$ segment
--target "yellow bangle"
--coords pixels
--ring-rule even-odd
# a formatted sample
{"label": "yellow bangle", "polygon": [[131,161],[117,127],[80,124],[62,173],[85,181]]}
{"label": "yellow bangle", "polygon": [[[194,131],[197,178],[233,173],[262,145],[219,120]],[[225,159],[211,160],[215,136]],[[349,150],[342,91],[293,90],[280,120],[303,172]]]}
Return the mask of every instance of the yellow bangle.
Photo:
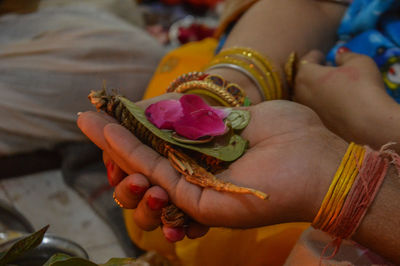
{"label": "yellow bangle", "polygon": [[221,55],[241,55],[248,58],[253,62],[257,62],[257,61],[262,65],[264,66],[265,71],[264,75],[268,76],[268,74],[272,75],[272,77],[274,85],[276,92],[276,99],[281,99],[282,97],[282,84],[279,75],[268,58],[257,51],[251,48],[245,47],[233,47],[220,52]]}
{"label": "yellow bangle", "polygon": [[264,77],[259,73],[257,71],[254,67],[254,65],[251,65],[241,60],[229,57],[225,57],[221,58],[220,57],[216,57],[208,64],[207,68],[210,69],[214,67],[212,66],[215,66],[223,64],[232,64],[238,66],[248,72],[257,80],[260,85],[262,89],[262,95],[265,100],[270,100],[274,99],[273,96],[273,88],[267,85],[267,83]]}
{"label": "yellow bangle", "polygon": [[293,53],[290,53],[288,58],[284,66],[284,71],[286,80],[288,87],[289,93],[289,97],[291,97],[293,91],[295,78],[296,70],[297,59],[297,55],[295,52],[291,52]]}
{"label": "yellow bangle", "polygon": [[272,77],[272,73],[261,63],[257,60],[253,60],[246,56],[241,53],[232,53],[231,50],[226,50],[219,53],[216,57],[222,60],[225,60],[229,58],[242,61],[240,66],[246,68],[251,68],[256,70],[256,72],[250,72],[251,75],[255,76],[255,77],[261,85],[261,89],[264,95],[272,95],[264,100],[268,100],[277,99],[277,94],[278,96],[276,85],[275,87],[275,82]]}
{"label": "yellow bangle", "polygon": [[327,231],[334,220],[338,215],[354,182],[363,161],[365,153],[365,148],[361,146],[351,143],[348,148],[335,175],[327,193],[322,203],[318,213],[313,221],[312,226],[323,231]]}

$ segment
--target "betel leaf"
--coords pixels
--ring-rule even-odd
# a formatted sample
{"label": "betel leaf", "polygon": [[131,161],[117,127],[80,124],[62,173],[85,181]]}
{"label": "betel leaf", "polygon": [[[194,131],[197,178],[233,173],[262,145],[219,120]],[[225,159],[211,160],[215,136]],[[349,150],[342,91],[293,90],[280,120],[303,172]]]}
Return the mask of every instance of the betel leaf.
{"label": "betel leaf", "polygon": [[77,266],[75,265],[84,266],[98,266],[98,264],[96,264],[88,260],[82,258],[72,257],[68,255],[60,253],[54,255],[42,266]]}
{"label": "betel leaf", "polygon": [[108,261],[104,264],[96,264],[85,259],[72,257],[68,255],[59,253],[52,256],[43,266],[77,266],[75,265],[84,266],[125,266],[144,265],[144,264],[140,262],[136,262],[137,260],[133,258],[113,258]]}
{"label": "betel leaf", "polygon": [[6,265],[6,264],[11,262],[16,259],[22,255],[26,252],[31,250],[40,245],[43,239],[44,235],[47,230],[49,226],[48,224],[47,226],[32,234],[19,240],[12,245],[0,258],[0,265]]}
{"label": "betel leaf", "polygon": [[144,265],[144,263],[142,262],[137,262],[137,260],[133,258],[112,258],[104,264],[100,264],[99,266],[125,266],[132,265],[130,266],[139,265]]}
{"label": "betel leaf", "polygon": [[64,261],[65,261],[71,258],[71,256],[63,253],[57,253],[50,257],[50,259],[42,266],[47,266],[54,265],[55,262]]}
{"label": "betel leaf", "polygon": [[249,124],[250,118],[250,114],[248,111],[244,110],[231,110],[231,111],[226,119],[230,122],[232,129],[237,130],[241,130],[245,128]]}
{"label": "betel leaf", "polygon": [[159,129],[149,121],[147,119],[145,115],[144,110],[122,96],[118,96],[118,98],[135,118],[141,123],[149,130],[158,137],[167,142],[177,146],[202,153],[219,159],[223,161],[233,161],[239,158],[245,151],[247,147],[247,141],[238,135],[234,134],[228,135],[229,139],[225,145],[220,145],[215,142],[211,142],[204,144],[200,144],[192,145],[178,142],[172,138],[172,131],[161,130]]}

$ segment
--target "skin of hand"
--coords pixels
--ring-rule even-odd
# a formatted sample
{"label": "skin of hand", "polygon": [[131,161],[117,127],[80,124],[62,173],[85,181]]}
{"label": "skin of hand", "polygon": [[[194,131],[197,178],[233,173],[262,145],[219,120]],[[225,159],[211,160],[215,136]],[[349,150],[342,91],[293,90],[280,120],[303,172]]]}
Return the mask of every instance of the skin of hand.
{"label": "skin of hand", "polygon": [[[131,208],[135,208],[135,222],[145,230],[151,230],[160,226],[160,211],[149,210],[148,197],[162,198],[165,202],[169,199],[197,222],[187,228],[185,233],[192,238],[204,235],[206,226],[220,226],[236,228],[247,228],[294,221],[312,221],[319,208],[333,176],[347,147],[347,143],[326,129],[316,114],[307,107],[287,101],[270,101],[250,107],[251,121],[246,129],[242,132],[242,136],[249,140],[249,148],[243,156],[236,161],[225,171],[217,176],[234,184],[258,189],[271,195],[268,200],[262,200],[251,195],[237,194],[201,188],[188,182],[172,168],[168,160],[140,142],[129,131],[113,122],[104,113],[86,112],[79,116],[78,125],[82,131],[110,157],[128,176],[117,185],[118,199]],[[152,185],[141,197],[134,197],[122,184],[127,181],[140,184],[146,188]]]}
{"label": "skin of hand", "polygon": [[[375,63],[370,57],[346,51],[339,53],[336,58],[338,67],[328,66],[323,66],[324,56],[320,51],[311,51],[299,61],[294,90],[294,100],[310,107],[319,115],[326,126],[345,140],[368,145],[375,149],[379,149],[384,143],[400,141],[400,106],[386,93],[381,74]],[[393,148],[400,151],[399,144]]]}

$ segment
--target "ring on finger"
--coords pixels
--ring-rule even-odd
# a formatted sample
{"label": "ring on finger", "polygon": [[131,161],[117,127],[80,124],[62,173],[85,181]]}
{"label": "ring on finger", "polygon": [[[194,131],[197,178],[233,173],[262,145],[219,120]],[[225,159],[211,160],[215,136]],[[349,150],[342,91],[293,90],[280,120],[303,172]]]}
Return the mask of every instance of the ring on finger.
{"label": "ring on finger", "polygon": [[116,198],[116,194],[114,190],[113,194],[113,198],[115,202],[120,208],[124,208],[123,204]]}

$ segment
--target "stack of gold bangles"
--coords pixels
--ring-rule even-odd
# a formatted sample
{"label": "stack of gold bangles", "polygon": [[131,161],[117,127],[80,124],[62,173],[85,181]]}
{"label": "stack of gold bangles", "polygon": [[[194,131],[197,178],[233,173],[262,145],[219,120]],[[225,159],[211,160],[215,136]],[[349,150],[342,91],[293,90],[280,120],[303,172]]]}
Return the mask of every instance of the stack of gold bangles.
{"label": "stack of gold bangles", "polygon": [[247,76],[257,87],[263,100],[267,100],[282,99],[282,84],[279,75],[274,68],[268,59],[260,53],[251,48],[235,47],[228,49],[222,51],[216,55],[207,67],[208,70],[218,68],[229,68],[240,72]]}

